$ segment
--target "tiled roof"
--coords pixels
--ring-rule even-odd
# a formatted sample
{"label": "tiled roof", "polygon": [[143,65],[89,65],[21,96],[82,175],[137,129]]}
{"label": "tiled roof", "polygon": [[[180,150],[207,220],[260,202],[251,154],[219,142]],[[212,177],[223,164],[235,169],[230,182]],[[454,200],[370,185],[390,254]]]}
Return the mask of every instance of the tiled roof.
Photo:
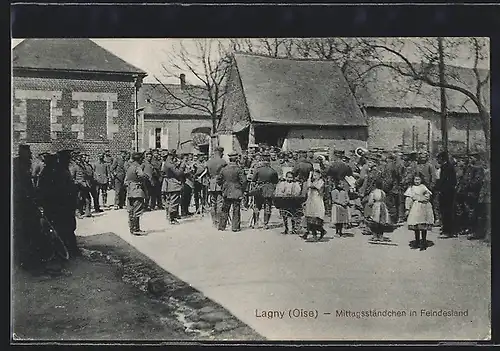
{"label": "tiled roof", "polygon": [[334,62],[305,60],[278,59],[254,55],[242,54],[235,54],[235,61],[242,84],[251,120],[257,122],[292,125],[364,126],[368,125],[363,115],[341,71]]}
{"label": "tiled roof", "polygon": [[13,67],[26,69],[78,71],[115,73],[122,74],[141,75],[145,76],[146,72],[128,63],[100,46],[89,39],[25,39],[13,49]]}
{"label": "tiled roof", "polygon": [[[392,108],[423,108],[430,109],[440,112],[440,89],[414,80],[408,77],[404,77],[392,68],[381,66],[371,69],[378,63],[360,62],[349,62],[346,74],[348,80],[356,79],[358,73],[366,73],[361,82],[357,84],[355,94],[359,103],[367,107]],[[454,84],[463,87],[472,92],[476,91],[476,78],[473,69],[446,65],[445,69],[447,80],[450,84]],[[452,112],[466,112],[477,113],[477,109],[474,103],[463,94],[457,91],[446,89],[448,110]],[[483,86],[483,102],[488,109],[490,108],[490,86],[489,82]],[[407,66],[403,63],[389,63],[404,70]],[[482,80],[489,73],[485,70],[479,70]],[[437,75],[437,67],[433,73]],[[419,71],[420,65],[415,65]]]}

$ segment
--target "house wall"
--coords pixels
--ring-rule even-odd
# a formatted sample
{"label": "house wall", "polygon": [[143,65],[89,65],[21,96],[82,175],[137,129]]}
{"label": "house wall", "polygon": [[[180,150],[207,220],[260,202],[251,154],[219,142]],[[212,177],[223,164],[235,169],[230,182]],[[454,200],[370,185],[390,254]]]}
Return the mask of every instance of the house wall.
{"label": "house wall", "polygon": [[[192,139],[192,131],[196,128],[205,127],[212,128],[212,123],[209,118],[203,119],[152,119],[145,114],[144,123],[143,141],[142,148],[144,150],[149,149],[150,131],[156,128],[163,128],[166,132],[168,141],[167,145],[160,145],[164,149],[177,149],[179,144]],[[190,152],[194,151],[191,143],[186,143],[183,148],[179,148],[179,151],[186,152]]]}
{"label": "house wall", "polygon": [[315,127],[292,127],[288,133],[286,140],[287,145],[289,150],[294,150],[307,149],[313,147],[328,147],[335,150],[345,150],[347,151],[356,149],[358,147],[366,147],[368,133],[366,127],[333,127],[329,128]]}
{"label": "house wall", "polygon": [[[441,148],[441,135],[440,114],[430,110],[401,111],[367,108],[366,111],[368,118],[369,127],[368,148],[374,148],[395,149],[400,145],[405,144],[405,149],[411,149],[415,139],[412,136],[412,131],[415,131],[416,138],[423,148],[427,149],[429,123],[430,127],[431,152],[435,152]],[[466,148],[467,134],[467,123],[469,120],[469,144],[470,150],[475,150],[484,147],[485,140],[483,131],[477,114],[450,115],[448,118],[448,138],[451,149],[456,148],[462,151]]]}
{"label": "house wall", "polygon": [[20,143],[30,144],[33,154],[44,152],[54,152],[64,149],[75,149],[88,153],[93,157],[107,149],[116,155],[121,149],[131,150],[134,142],[135,98],[135,89],[133,81],[117,81],[31,77],[25,77],[13,76],[13,115],[12,126],[14,155]]}

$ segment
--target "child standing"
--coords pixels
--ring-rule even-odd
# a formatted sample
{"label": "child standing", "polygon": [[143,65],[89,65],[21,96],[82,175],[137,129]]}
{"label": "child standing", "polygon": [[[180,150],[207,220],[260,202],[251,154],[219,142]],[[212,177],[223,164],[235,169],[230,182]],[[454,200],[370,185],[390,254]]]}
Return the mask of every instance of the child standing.
{"label": "child standing", "polygon": [[320,241],[326,233],[326,231],[323,227],[325,212],[323,197],[324,195],[324,182],[321,177],[321,172],[317,169],[311,172],[308,180],[305,184],[308,190],[305,208],[305,214],[308,231],[302,237],[303,239],[307,239],[308,233],[312,232],[313,236],[317,239],[317,233],[320,232]]}
{"label": "child standing", "polygon": [[415,243],[414,248],[420,247],[421,251],[427,249],[427,231],[432,229],[434,222],[434,218],[433,209],[430,200],[432,194],[430,190],[422,183],[422,179],[420,175],[414,176],[413,185],[408,188],[404,194],[405,198],[405,206],[407,218],[407,224],[409,229],[415,231]]}
{"label": "child standing", "polygon": [[344,226],[350,224],[349,207],[349,198],[348,193],[345,189],[345,185],[340,181],[335,184],[335,189],[331,193],[332,202],[332,206],[331,223],[335,225],[337,235],[342,236],[342,231]]}
{"label": "child standing", "polygon": [[368,197],[368,205],[371,211],[368,211],[369,215],[367,219],[368,225],[371,230],[374,234],[371,240],[377,241],[381,241],[383,237],[384,230],[390,223],[389,213],[385,202],[386,198],[386,194],[382,189],[382,181],[378,178],[374,183],[374,188]]}

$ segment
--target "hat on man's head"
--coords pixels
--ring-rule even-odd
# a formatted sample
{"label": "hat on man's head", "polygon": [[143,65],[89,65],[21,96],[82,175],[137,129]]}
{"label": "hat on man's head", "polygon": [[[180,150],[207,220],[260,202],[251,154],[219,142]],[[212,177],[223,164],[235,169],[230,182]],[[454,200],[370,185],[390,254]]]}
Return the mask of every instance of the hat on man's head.
{"label": "hat on man's head", "polygon": [[131,157],[134,161],[138,161],[142,159],[144,155],[143,153],[139,152],[134,152]]}
{"label": "hat on man's head", "polygon": [[224,152],[224,148],[219,146],[220,147],[216,147],[215,150],[217,152],[223,153]]}

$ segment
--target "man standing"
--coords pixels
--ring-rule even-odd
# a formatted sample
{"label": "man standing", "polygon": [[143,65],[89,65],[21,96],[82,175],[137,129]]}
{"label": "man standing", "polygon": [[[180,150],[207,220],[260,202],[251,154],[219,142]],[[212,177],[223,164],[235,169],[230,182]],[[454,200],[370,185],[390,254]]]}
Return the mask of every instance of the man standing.
{"label": "man standing", "polygon": [[282,166],[283,162],[283,158],[280,154],[280,158],[278,159],[276,152],[272,152],[270,155],[270,166],[276,171],[278,175],[278,179],[283,179],[283,170]]}
{"label": "man standing", "polygon": [[89,186],[90,184],[89,191],[92,198],[95,212],[104,212],[100,207],[99,203],[98,188],[97,182],[94,176],[95,172],[94,166],[90,162],[90,158],[88,154],[83,154],[83,163],[85,170],[85,174],[88,180]]}
{"label": "man standing", "polygon": [[306,153],[305,151],[300,154],[300,158],[299,160],[294,167],[292,171],[293,175],[303,184],[309,178],[309,174],[313,171],[313,164],[306,159]]}
{"label": "man standing", "polygon": [[142,164],[143,157],[142,153],[137,152],[132,154],[132,161],[127,170],[124,182],[127,188],[127,207],[129,215],[129,225],[130,233],[134,235],[142,235],[146,233],[140,229],[140,217],[144,211],[144,202],[145,194],[143,186],[145,177],[146,177],[142,170]]}
{"label": "man standing", "polygon": [[164,184],[162,185],[162,189],[166,194],[166,206],[167,218],[171,224],[178,224],[180,199],[182,188],[182,182],[184,175],[180,167],[180,163],[175,160],[172,152],[167,155],[167,156],[162,169],[162,174],[164,178]]}
{"label": "man standing", "polygon": [[437,181],[436,187],[439,204],[439,208],[442,225],[442,235],[448,237],[454,236],[454,214],[455,208],[454,204],[455,200],[455,194],[457,182],[456,172],[454,166],[450,161],[448,153],[444,151],[438,154],[437,159],[440,165],[440,175]]}
{"label": "man standing", "polygon": [[214,155],[207,163],[207,169],[209,180],[209,187],[208,191],[210,196],[211,206],[211,213],[212,221],[214,226],[218,227],[220,214],[222,207],[223,202],[222,193],[222,189],[221,185],[217,181],[217,177],[224,166],[225,167],[228,163],[222,158],[224,151],[223,147],[219,147],[215,149]]}
{"label": "man standing", "polygon": [[105,154],[100,154],[97,161],[94,166],[94,177],[96,184],[97,189],[96,194],[97,198],[99,197],[99,193],[101,193],[103,206],[107,206],[107,197],[108,185],[110,181],[111,176],[110,175],[109,164],[105,160]]}
{"label": "man standing", "polygon": [[182,193],[181,200],[181,216],[185,217],[193,215],[189,211],[189,207],[191,202],[194,185],[194,167],[193,154],[189,153],[185,158],[183,169],[185,177],[184,177]]}
{"label": "man standing", "polygon": [[40,262],[34,259],[33,255],[34,251],[32,245],[34,239],[39,236],[39,222],[37,208],[35,201],[35,191],[33,186],[31,168],[31,160],[32,156],[30,146],[28,145],[19,145],[19,156],[13,159],[13,231],[14,257],[15,263],[23,266],[27,264],[33,264],[34,267]]}
{"label": "man standing", "polygon": [[125,173],[126,175],[125,163],[126,151],[121,151],[121,154],[114,159],[110,170],[112,178],[113,185],[115,193],[115,209],[122,209],[125,204],[125,194],[126,196],[124,185]]}
{"label": "man standing", "polygon": [[[77,215],[80,217],[92,217],[91,212],[91,203],[90,184],[86,169],[83,161],[83,157],[80,153],[75,151],[73,154],[73,161],[69,170],[77,190],[78,211]],[[66,154],[60,154],[58,158],[64,158]]]}
{"label": "man standing", "polygon": [[[65,244],[71,256],[79,256],[80,254],[75,235],[76,225],[75,213],[77,200],[77,196],[76,187],[71,173],[69,169],[71,158],[71,154],[69,150],[62,150],[57,153],[58,160],[54,178],[58,190],[54,197],[53,206],[51,211],[54,215],[53,223],[57,232]],[[88,208],[90,211],[90,201]],[[85,191],[88,193],[88,187]]]}
{"label": "man standing", "polygon": [[153,191],[151,202],[151,209],[157,208],[159,209],[163,209],[163,206],[161,196],[161,171],[162,161],[160,153],[158,149],[154,149],[152,154],[153,154],[152,158],[151,163],[153,167],[153,178],[152,176],[153,187],[152,191]]}
{"label": "man standing", "polygon": [[256,184],[257,190],[254,196],[255,202],[253,217],[253,226],[257,226],[259,221],[259,214],[261,209],[264,209],[264,229],[268,229],[268,224],[271,216],[272,206],[272,201],[276,185],[279,181],[278,174],[270,165],[270,158],[269,154],[263,154],[263,164],[256,171],[253,176],[252,181]]}
{"label": "man standing", "polygon": [[153,176],[154,172],[154,168],[152,162],[153,154],[149,151],[144,154],[146,155],[142,164],[142,168],[144,175],[144,194],[145,192],[144,200],[145,198],[144,205],[144,211],[148,211],[154,208],[154,202],[153,204],[154,194],[153,196],[154,190],[154,185],[155,187]]}
{"label": "man standing", "polygon": [[464,199],[465,214],[464,218],[466,223],[464,233],[473,236],[476,234],[478,221],[477,212],[479,199],[479,195],[484,179],[484,170],[479,163],[480,161],[479,154],[475,153],[469,155],[469,164],[464,175],[465,194]]}
{"label": "man standing", "polygon": [[241,230],[241,211],[240,206],[244,191],[246,189],[247,181],[246,176],[242,168],[237,164],[238,156],[237,154],[230,154],[229,156],[230,164],[222,168],[217,178],[218,184],[222,185],[222,192],[223,202],[220,220],[218,224],[218,230],[223,231],[226,227],[230,209],[232,208],[232,231],[237,232]]}
{"label": "man standing", "polygon": [[206,169],[206,161],[205,163],[202,154],[197,154],[197,158],[193,166],[194,170],[194,199],[196,211],[198,213],[202,213],[206,205],[205,199],[205,195],[204,182],[206,178],[205,176],[201,177]]}
{"label": "man standing", "polygon": [[484,178],[479,195],[478,203],[477,216],[479,220],[478,230],[472,235],[468,238],[469,240],[476,239],[482,239],[484,238],[486,242],[491,242],[491,182],[490,165],[486,163],[484,166]]}

